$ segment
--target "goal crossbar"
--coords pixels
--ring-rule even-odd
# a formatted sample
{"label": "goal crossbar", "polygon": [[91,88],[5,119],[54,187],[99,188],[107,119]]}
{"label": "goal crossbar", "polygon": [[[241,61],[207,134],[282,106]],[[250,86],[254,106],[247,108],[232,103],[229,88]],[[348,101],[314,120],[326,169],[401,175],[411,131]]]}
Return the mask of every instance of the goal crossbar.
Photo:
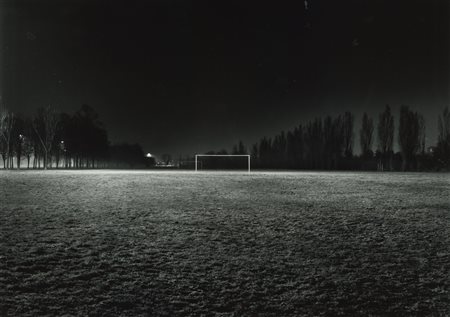
{"label": "goal crossbar", "polygon": [[248,167],[248,173],[250,173],[251,169],[251,160],[250,155],[246,154],[196,154],[195,157],[195,170],[197,173],[198,169],[198,158],[201,157],[247,157]]}

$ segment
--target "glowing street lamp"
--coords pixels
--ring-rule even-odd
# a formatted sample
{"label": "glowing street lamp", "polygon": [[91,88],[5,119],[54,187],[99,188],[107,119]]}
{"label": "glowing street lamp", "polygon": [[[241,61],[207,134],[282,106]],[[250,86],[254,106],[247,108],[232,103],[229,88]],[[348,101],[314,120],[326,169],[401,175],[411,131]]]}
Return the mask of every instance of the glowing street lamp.
{"label": "glowing street lamp", "polygon": [[61,139],[59,146],[60,150],[64,152],[66,151],[65,146],[65,142],[62,140]]}
{"label": "glowing street lamp", "polygon": [[151,158],[152,156],[152,154],[151,153],[147,153],[146,156],[147,158]]}

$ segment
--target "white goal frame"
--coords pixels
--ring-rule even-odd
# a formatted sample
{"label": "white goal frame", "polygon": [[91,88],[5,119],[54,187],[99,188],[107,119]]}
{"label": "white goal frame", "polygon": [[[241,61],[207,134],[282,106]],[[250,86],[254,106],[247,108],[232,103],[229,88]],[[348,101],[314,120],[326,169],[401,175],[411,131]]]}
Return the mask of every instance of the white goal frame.
{"label": "white goal frame", "polygon": [[201,157],[247,157],[248,167],[248,173],[252,172],[251,171],[251,157],[250,155],[238,154],[196,154],[195,157],[195,172],[199,171],[198,170],[198,158]]}

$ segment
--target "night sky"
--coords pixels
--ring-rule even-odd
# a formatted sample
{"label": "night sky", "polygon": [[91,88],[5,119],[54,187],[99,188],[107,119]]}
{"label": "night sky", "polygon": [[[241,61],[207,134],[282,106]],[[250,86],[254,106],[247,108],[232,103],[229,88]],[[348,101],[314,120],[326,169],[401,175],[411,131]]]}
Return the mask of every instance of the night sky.
{"label": "night sky", "polygon": [[[51,105],[60,111],[73,112],[83,104],[91,105],[100,114],[113,142],[140,142],[145,150],[154,153],[188,154],[228,148],[241,139],[249,145],[265,135],[270,136],[317,116],[353,111],[358,119],[365,110],[375,116],[389,103],[397,114],[400,105],[405,104],[423,113],[427,122],[428,145],[435,144],[437,116],[450,101],[450,5],[448,0],[366,0],[253,1],[153,0],[142,1],[50,0],[0,0],[1,90],[2,104],[14,112],[33,113],[37,107]],[[359,129],[359,120],[355,129],[355,137]]]}

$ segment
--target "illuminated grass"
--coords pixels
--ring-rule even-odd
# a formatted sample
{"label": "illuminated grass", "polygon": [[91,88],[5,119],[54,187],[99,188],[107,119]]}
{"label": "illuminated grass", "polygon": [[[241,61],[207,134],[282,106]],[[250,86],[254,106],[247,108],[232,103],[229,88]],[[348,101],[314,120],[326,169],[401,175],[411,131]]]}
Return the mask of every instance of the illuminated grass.
{"label": "illuminated grass", "polygon": [[306,173],[217,173],[114,171],[48,171],[44,172],[0,172],[0,315],[74,314],[79,315],[219,315],[223,316],[374,315],[450,315],[450,179],[448,174]]}

